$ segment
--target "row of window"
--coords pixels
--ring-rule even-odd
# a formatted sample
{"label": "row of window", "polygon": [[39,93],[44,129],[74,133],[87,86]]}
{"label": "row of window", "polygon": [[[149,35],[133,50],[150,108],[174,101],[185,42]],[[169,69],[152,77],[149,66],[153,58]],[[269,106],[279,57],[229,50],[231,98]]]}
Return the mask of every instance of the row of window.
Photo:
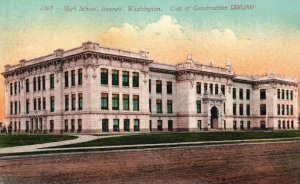
{"label": "row of window", "polygon": [[[119,70],[112,70],[111,79],[111,84],[114,86],[119,86]],[[100,83],[103,85],[108,85],[109,82],[108,77],[108,69],[102,68],[101,71],[101,78]],[[130,76],[130,73],[127,71],[122,71],[122,86],[129,86],[130,84],[129,80]],[[139,87],[139,73],[137,72],[132,72],[132,87]]]}
{"label": "row of window", "polygon": [[[242,130],[245,129],[244,126],[244,121],[240,121],[240,126],[238,127]],[[249,131],[251,128],[251,121],[247,121],[246,127]],[[237,128],[237,121],[233,121],[233,129],[236,130]]]}
{"label": "row of window", "polygon": [[[69,120],[67,119],[65,119],[64,124],[64,132],[68,132],[70,131],[71,133],[78,132],[78,133],[82,131],[82,119],[78,119],[77,122],[77,132],[75,129],[76,120],[75,119],[71,119],[69,124]],[[50,128],[51,126],[51,121],[52,121],[54,120],[50,120]],[[52,130],[54,130],[54,124],[53,122],[53,126]],[[51,128],[50,131],[51,133]],[[70,127],[69,125],[70,123]]]}
{"label": "row of window", "polygon": [[[160,80],[156,80],[156,93],[161,94],[162,92],[162,81]],[[167,81],[167,85],[166,92],[168,94],[172,94],[173,92],[173,85],[171,81]],[[153,91],[152,90],[152,83],[150,78],[149,83],[149,92]]]}
{"label": "row of window", "polygon": [[293,111],[293,105],[289,105],[291,106],[287,105],[285,106],[284,104],[280,105],[281,104],[277,104],[277,115],[291,115],[295,114],[293,113],[294,109]]}
{"label": "row of window", "polygon": [[[244,115],[244,105],[243,104],[239,104],[239,115]],[[237,115],[237,104],[233,104],[233,115]],[[250,111],[251,107],[250,109],[250,104],[247,104],[246,107],[246,115],[250,115]]]}
{"label": "row of window", "polygon": [[[109,98],[108,93],[101,93],[101,109],[104,110],[108,110],[109,108]],[[119,94],[112,94],[111,104],[112,106],[112,110],[120,110],[119,103]],[[122,100],[123,110],[128,111],[130,110],[129,101],[129,95],[127,94],[123,94],[122,96]],[[132,97],[133,109],[131,110],[135,111],[139,111],[139,95],[133,95]]]}
{"label": "row of window", "polygon": [[[109,119],[102,119],[102,132],[109,132]],[[113,119],[113,132],[119,132],[120,130],[120,120],[118,119]],[[124,132],[129,132],[130,130],[130,119],[123,119],[123,128]],[[134,119],[134,127],[133,125],[134,131],[140,131],[140,120],[138,119]]]}
{"label": "row of window", "polygon": [[[163,113],[162,101],[161,99],[157,99],[156,102],[156,113]],[[167,100],[167,112],[168,114],[173,113],[173,104],[172,100]],[[152,111],[152,101],[153,100],[149,99],[149,109],[151,113]]]}
{"label": "row of window", "polygon": [[21,89],[20,81],[18,82],[10,83],[10,95],[16,94],[15,95],[19,93],[20,93]]}
{"label": "row of window", "polygon": [[[82,110],[83,108],[83,97],[82,93],[78,93],[78,110]],[[76,110],[76,94],[71,94],[71,109],[72,111]],[[69,95],[65,95],[65,111],[69,111],[69,102],[70,100]]]}
{"label": "row of window", "polygon": [[[83,81],[82,73],[82,69],[78,69],[77,72],[77,81],[78,85],[82,85]],[[75,86],[76,84],[76,73],[75,73],[76,71],[75,70],[71,70],[71,86]],[[65,71],[64,74],[64,83],[65,87],[69,87],[69,71]]]}
{"label": "row of window", "polygon": [[289,129],[292,128],[290,129],[294,129],[294,121],[288,121],[282,120],[284,121],[278,120],[278,129],[287,129],[285,128]]}
{"label": "row of window", "polygon": [[285,99],[290,100],[288,99],[293,100],[293,91],[291,90],[277,89],[277,98],[280,99]]}
{"label": "row of window", "polygon": [[[218,95],[219,93],[219,86],[220,86],[219,84],[215,84],[215,85],[211,83],[210,85],[209,83],[209,92],[211,95],[214,94]],[[201,82],[197,82],[196,85],[196,92],[197,94],[201,94],[202,92],[202,87]],[[205,93],[208,89],[208,83],[204,83],[203,88],[203,89]],[[225,85],[221,85],[220,89],[221,89],[222,94],[225,95]]]}
{"label": "row of window", "polygon": [[20,114],[21,108],[21,102],[19,101],[13,101],[15,102],[11,101],[10,104],[10,115],[15,115]]}
{"label": "row of window", "polygon": [[[239,91],[239,99],[243,100],[244,98],[244,90],[240,88]],[[233,96],[233,99],[237,99],[237,89],[235,88],[233,88],[233,94],[232,92]],[[246,99],[249,100],[250,100],[250,89],[246,89]]]}

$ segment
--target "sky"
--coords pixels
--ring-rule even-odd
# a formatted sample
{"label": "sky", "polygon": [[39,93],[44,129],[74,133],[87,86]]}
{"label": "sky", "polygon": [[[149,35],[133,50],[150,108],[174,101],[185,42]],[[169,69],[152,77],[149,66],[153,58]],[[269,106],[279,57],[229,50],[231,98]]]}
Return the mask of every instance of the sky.
{"label": "sky", "polygon": [[[0,10],[0,72],[4,72],[4,64],[17,64],[22,58],[27,60],[52,53],[57,48],[69,49],[79,46],[86,41],[98,42],[101,46],[122,49],[132,51],[146,50],[150,52],[150,58],[162,63],[173,64],[185,61],[187,54],[191,53],[195,62],[205,64],[212,62],[217,66],[224,66],[229,60],[236,74],[251,75],[261,75],[267,73],[274,73],[284,76],[293,76],[300,80],[300,5],[299,0],[194,0],[167,0],[163,1],[153,0],[112,0],[108,1],[100,0],[73,1],[69,0],[11,0],[1,4]],[[0,76],[0,121],[4,116],[4,78]],[[218,7],[244,7],[244,10],[193,10],[203,6]],[[160,11],[128,11],[128,6],[154,8]],[[95,8],[99,11],[78,11],[82,8]],[[123,11],[106,11],[115,8]]]}

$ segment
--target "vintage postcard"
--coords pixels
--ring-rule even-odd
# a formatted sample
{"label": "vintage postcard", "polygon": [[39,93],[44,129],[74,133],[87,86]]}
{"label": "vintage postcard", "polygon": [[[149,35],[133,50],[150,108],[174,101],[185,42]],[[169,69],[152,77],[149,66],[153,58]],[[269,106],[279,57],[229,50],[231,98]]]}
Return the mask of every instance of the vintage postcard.
{"label": "vintage postcard", "polygon": [[299,0],[163,0],[84,0],[0,0],[0,87],[0,183],[170,183],[300,183],[300,132],[298,87],[300,76],[300,5]]}

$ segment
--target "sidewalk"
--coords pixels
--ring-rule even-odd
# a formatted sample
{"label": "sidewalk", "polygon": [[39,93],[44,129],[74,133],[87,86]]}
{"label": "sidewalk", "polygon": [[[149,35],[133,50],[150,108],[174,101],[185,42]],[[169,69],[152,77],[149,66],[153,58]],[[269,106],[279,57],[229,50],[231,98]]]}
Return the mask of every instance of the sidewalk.
{"label": "sidewalk", "polygon": [[15,153],[33,152],[52,151],[72,150],[97,149],[105,149],[140,148],[159,147],[192,146],[202,146],[200,145],[207,146],[211,145],[236,144],[244,144],[271,143],[273,142],[278,143],[278,141],[285,142],[299,142],[300,140],[295,140],[295,138],[286,138],[264,139],[258,139],[236,140],[213,141],[190,142],[169,143],[147,144],[127,145],[105,146],[83,147],[61,148],[50,148],[53,147],[79,143],[110,137],[115,137],[123,135],[96,136],[90,135],[75,135],[79,138],[72,140],[56,142],[41,144],[26,146],[22,146],[3,148],[0,149],[0,154]]}

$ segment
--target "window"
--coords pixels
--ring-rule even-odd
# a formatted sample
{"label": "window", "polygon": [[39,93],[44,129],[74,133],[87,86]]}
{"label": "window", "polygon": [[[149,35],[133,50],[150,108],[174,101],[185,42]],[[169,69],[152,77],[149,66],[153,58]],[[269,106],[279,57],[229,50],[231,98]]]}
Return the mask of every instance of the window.
{"label": "window", "polygon": [[250,113],[250,104],[247,104],[246,107],[246,115],[248,115],[249,117]]}
{"label": "window", "polygon": [[201,101],[199,100],[197,101],[196,102],[197,113],[201,113]]}
{"label": "window", "polygon": [[244,128],[244,122],[242,121],[240,121],[240,129],[243,130]]}
{"label": "window", "polygon": [[291,128],[294,129],[294,121],[291,121]]}
{"label": "window", "polygon": [[133,111],[139,111],[139,96],[137,95],[133,95]]}
{"label": "window", "polygon": [[290,105],[290,115],[291,115],[295,114],[293,112],[293,105]]}
{"label": "window", "polygon": [[281,129],[281,120],[278,120],[278,129]]}
{"label": "window", "polygon": [[65,123],[65,125],[64,132],[68,132],[68,120],[66,118]]}
{"label": "window", "polygon": [[242,115],[243,115],[243,104],[239,104],[239,114]]}
{"label": "window", "polygon": [[26,121],[26,127],[25,132],[29,132],[29,121]]}
{"label": "window", "polygon": [[117,70],[112,70],[112,85],[117,85],[115,86],[119,85],[119,71]]}
{"label": "window", "polygon": [[149,111],[151,114],[152,110],[152,101],[153,100],[149,99]]}
{"label": "window", "polygon": [[217,84],[215,84],[215,94],[219,94],[219,85]]}
{"label": "window", "polygon": [[287,123],[287,129],[290,129],[290,124],[288,120]]}
{"label": "window", "polygon": [[152,131],[152,122],[153,121],[149,120],[149,130]]}
{"label": "window", "polygon": [[293,91],[290,91],[290,100],[293,100]]}
{"label": "window", "polygon": [[101,70],[101,84],[103,84],[107,85],[108,83],[108,70],[103,68]]}
{"label": "window", "polygon": [[56,97],[52,96],[50,98],[50,112],[54,112],[55,110],[55,98]]}
{"label": "window", "polygon": [[29,92],[30,90],[30,88],[29,79],[26,79],[26,92]]}
{"label": "window", "polygon": [[41,102],[41,98],[38,98],[38,110],[41,110],[41,106],[42,106]]}
{"label": "window", "polygon": [[123,94],[123,110],[124,110],[128,111],[129,109],[129,95]]}
{"label": "window", "polygon": [[247,129],[250,130],[251,128],[251,122],[249,121],[247,121]]}
{"label": "window", "polygon": [[29,99],[26,99],[26,111],[27,115],[29,112],[29,108],[30,104]]}
{"label": "window", "polygon": [[83,80],[82,73],[82,69],[78,69],[78,85],[82,85]]}
{"label": "window", "polygon": [[41,89],[41,77],[38,77],[38,91],[42,90]]}
{"label": "window", "polygon": [[243,99],[243,89],[239,89],[239,99]]}
{"label": "window", "polygon": [[134,131],[140,131],[140,124],[139,119],[134,119]]}
{"label": "window", "polygon": [[102,93],[101,96],[101,109],[104,110],[108,110],[108,94],[106,93]]}
{"label": "window", "polygon": [[261,89],[260,92],[260,99],[266,99],[266,89]]}
{"label": "window", "polygon": [[113,94],[112,97],[112,110],[119,110],[119,95],[117,94]]}
{"label": "window", "polygon": [[170,113],[168,114],[173,113],[172,102],[172,100],[167,100],[167,113]]}
{"label": "window", "polygon": [[202,83],[198,82],[196,84],[196,92],[197,94],[201,94],[201,84]]}
{"label": "window", "polygon": [[282,88],[282,99],[284,99],[284,90]]}
{"label": "window", "polygon": [[71,119],[71,132],[75,132],[75,119]]}
{"label": "window", "polygon": [[109,120],[107,119],[102,119],[102,131],[105,132],[109,132],[109,127],[108,129],[109,125]]}
{"label": "window", "polygon": [[162,82],[160,80],[156,80],[156,93],[162,93]]}
{"label": "window", "polygon": [[14,91],[16,95],[17,93],[17,82],[15,82],[14,85]]}
{"label": "window", "polygon": [[260,115],[266,115],[266,104],[261,104],[260,107]]}
{"label": "window", "polygon": [[73,112],[76,108],[76,96],[77,95],[73,94],[71,96],[71,104],[72,102],[71,107],[72,105],[71,109]]}
{"label": "window", "polygon": [[280,89],[277,89],[277,99],[280,99]]}
{"label": "window", "polygon": [[202,124],[201,120],[198,120],[197,122],[197,126],[198,130],[202,130]]}
{"label": "window", "polygon": [[225,85],[221,85],[221,91],[224,96],[225,94]]}
{"label": "window", "polygon": [[127,71],[123,71],[122,74],[122,86],[129,86],[129,72]]}
{"label": "window", "polygon": [[133,72],[132,83],[133,83],[133,87],[139,87],[139,73],[137,72]]}
{"label": "window", "polygon": [[168,131],[173,131],[173,120],[168,120]]}
{"label": "window", "polygon": [[83,97],[82,93],[79,93],[78,96],[78,110],[82,110],[83,108]]}
{"label": "window", "polygon": [[289,105],[286,105],[286,115],[289,115]]}
{"label": "window", "polygon": [[47,109],[46,108],[46,97],[43,97],[43,110]]}
{"label": "window", "polygon": [[20,95],[21,90],[20,81],[18,83],[18,92]]}
{"label": "window", "polygon": [[236,104],[233,104],[233,115],[236,115]]}
{"label": "window", "polygon": [[81,132],[82,130],[82,119],[78,119],[78,128],[77,132]]}
{"label": "window", "polygon": [[54,89],[54,74],[50,74],[50,89]]}
{"label": "window", "polygon": [[277,115],[280,115],[280,104],[277,104]]}
{"label": "window", "polygon": [[210,90],[210,94],[213,94],[213,84],[210,84],[209,88]]}
{"label": "window", "polygon": [[249,100],[250,100],[250,89],[247,89],[246,92],[246,99]]}
{"label": "window", "polygon": [[167,84],[167,94],[172,94],[172,82],[168,81]]}
{"label": "window", "polygon": [[162,113],[162,101],[158,99],[156,101],[156,107],[157,113]]}
{"label": "window", "polygon": [[157,120],[157,130],[159,131],[163,131],[163,125],[162,122],[163,124],[162,120]]}
{"label": "window", "polygon": [[10,102],[10,115],[13,115],[13,102]]}
{"label": "window", "polygon": [[75,86],[75,70],[71,70],[71,85],[74,86]]}
{"label": "window", "polygon": [[204,84],[204,94],[207,90],[208,88],[207,85],[209,84],[205,83]]}
{"label": "window", "polygon": [[233,99],[236,99],[236,88],[233,88]]}
{"label": "window", "polygon": [[236,125],[236,121],[233,121],[233,129],[236,130],[237,129]]}
{"label": "window", "polygon": [[44,91],[46,87],[45,84],[46,86],[45,77],[46,76],[42,76],[42,88]]}
{"label": "window", "polygon": [[149,92],[151,92],[151,79],[149,79]]}
{"label": "window", "polygon": [[130,130],[130,120],[129,119],[125,119],[123,120],[124,126],[124,132],[129,132]]}
{"label": "window", "polygon": [[65,95],[65,111],[69,111],[69,95]]}
{"label": "window", "polygon": [[282,128],[285,129],[286,128],[285,123],[285,121],[282,121]]}
{"label": "window", "polygon": [[10,95],[13,95],[13,85],[14,84],[10,83]]}
{"label": "window", "polygon": [[283,103],[282,106],[282,115],[285,115],[285,108]]}
{"label": "window", "polygon": [[34,100],[34,110],[38,109],[37,108],[37,103],[35,98]]}
{"label": "window", "polygon": [[17,114],[18,106],[18,102],[16,100],[14,105],[15,109],[15,113],[13,114]]}
{"label": "window", "polygon": [[54,120],[50,120],[50,130],[48,131],[53,132],[54,130]]}
{"label": "window", "polygon": [[119,132],[119,119],[113,119],[113,131],[115,132]]}
{"label": "window", "polygon": [[286,90],[286,99],[289,100],[289,92],[290,91]]}
{"label": "window", "polygon": [[68,71],[65,71],[64,75],[65,83],[65,87],[68,87],[69,85],[69,78]]}
{"label": "window", "polygon": [[34,77],[33,80],[33,90],[35,93],[36,89],[36,77]]}

